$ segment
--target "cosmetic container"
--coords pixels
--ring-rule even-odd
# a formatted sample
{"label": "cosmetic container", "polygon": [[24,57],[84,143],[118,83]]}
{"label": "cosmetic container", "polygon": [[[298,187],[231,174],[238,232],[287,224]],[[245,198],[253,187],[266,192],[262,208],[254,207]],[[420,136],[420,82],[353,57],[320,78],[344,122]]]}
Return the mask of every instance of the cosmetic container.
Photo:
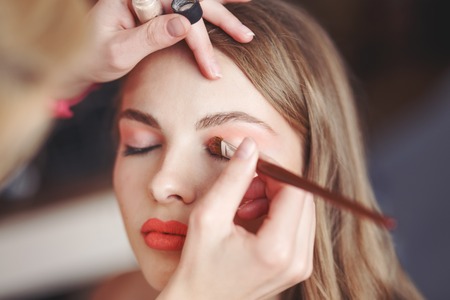
{"label": "cosmetic container", "polygon": [[161,3],[160,0],[132,0],[132,5],[135,12],[138,18],[141,23],[144,23],[150,20],[163,13],[163,8]]}

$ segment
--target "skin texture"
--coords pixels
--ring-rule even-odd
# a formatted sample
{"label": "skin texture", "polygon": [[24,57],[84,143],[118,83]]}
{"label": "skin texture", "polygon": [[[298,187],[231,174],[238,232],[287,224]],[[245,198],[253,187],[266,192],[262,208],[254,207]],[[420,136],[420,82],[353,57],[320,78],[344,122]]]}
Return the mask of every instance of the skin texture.
{"label": "skin texture", "polygon": [[[140,119],[123,114],[119,121],[120,142],[114,173],[114,184],[129,239],[147,282],[155,289],[164,291],[160,298],[183,297],[225,299],[254,298],[274,296],[289,286],[310,276],[312,268],[312,254],[314,230],[314,207],[311,196],[298,189],[284,186],[261,176],[255,176],[255,165],[258,151],[265,153],[283,166],[297,173],[302,168],[301,140],[297,133],[266,101],[234,63],[220,53],[216,53],[223,70],[223,79],[216,81],[207,80],[199,73],[191,53],[183,46],[175,46],[151,55],[133,71],[125,88],[121,112],[132,110],[151,115],[157,123],[147,124]],[[183,252],[153,250],[146,245],[140,231],[142,224],[149,218],[178,221],[190,225]],[[236,159],[229,162],[212,157],[205,148],[208,139],[217,135],[237,145],[245,139]],[[209,115],[231,112],[245,113],[255,119],[251,121],[235,118],[217,125],[199,121]],[[244,219],[235,215],[238,207],[249,200],[259,201],[254,217]],[[225,232],[230,228],[229,237],[230,256],[222,255],[225,248],[219,240]],[[221,273],[224,277],[212,281],[223,286],[215,288],[208,281],[214,271],[221,272],[220,267],[231,269]],[[127,146],[140,149],[155,146],[152,151],[127,155]],[[247,263],[250,267],[248,273],[234,281],[237,274]],[[245,286],[238,286],[252,275],[258,275]],[[213,258],[220,254],[224,265],[218,264]],[[232,286],[243,294],[229,295]],[[199,254],[205,249],[208,258]],[[241,245],[248,242],[248,251]],[[280,246],[286,255],[279,255]],[[274,257],[280,257],[284,260],[280,263]],[[266,260],[271,260],[276,267],[270,265]],[[272,202],[269,213],[266,207]],[[287,275],[275,277],[278,273]]]}

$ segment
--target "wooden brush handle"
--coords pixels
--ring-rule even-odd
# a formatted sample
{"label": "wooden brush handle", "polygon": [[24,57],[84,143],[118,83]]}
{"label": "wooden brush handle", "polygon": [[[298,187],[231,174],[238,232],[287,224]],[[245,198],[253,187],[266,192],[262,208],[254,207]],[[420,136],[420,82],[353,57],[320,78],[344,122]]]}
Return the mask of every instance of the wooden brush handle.
{"label": "wooden brush handle", "polygon": [[308,180],[288,171],[281,167],[260,158],[257,164],[257,170],[261,173],[266,175],[278,181],[292,185],[314,194],[328,201],[334,205],[345,209],[376,222],[384,226],[389,229],[393,229],[395,226],[395,220],[371,210],[354,201],[343,196],[331,192]]}

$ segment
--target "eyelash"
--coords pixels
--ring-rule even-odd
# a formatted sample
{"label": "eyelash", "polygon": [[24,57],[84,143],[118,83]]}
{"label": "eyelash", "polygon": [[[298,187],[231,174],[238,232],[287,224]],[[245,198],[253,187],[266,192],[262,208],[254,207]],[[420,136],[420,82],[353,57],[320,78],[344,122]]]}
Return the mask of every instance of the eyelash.
{"label": "eyelash", "polygon": [[215,160],[220,161],[228,161],[229,159],[223,156],[220,156],[216,154],[212,153],[208,146],[206,146],[204,147],[205,151],[209,154],[209,156]]}
{"label": "eyelash", "polygon": [[[148,147],[140,148],[136,147],[132,147],[128,145],[126,145],[124,150],[123,152],[123,156],[142,155],[150,152],[160,147],[162,145],[153,145]],[[207,146],[203,147],[207,153],[208,153],[210,157],[218,161],[228,161],[229,159],[223,156],[220,156],[211,152]]]}
{"label": "eyelash", "polygon": [[128,145],[126,145],[124,150],[123,152],[123,156],[140,155],[150,152],[160,147],[162,145],[153,145],[148,147],[140,148],[136,147],[132,147]]}

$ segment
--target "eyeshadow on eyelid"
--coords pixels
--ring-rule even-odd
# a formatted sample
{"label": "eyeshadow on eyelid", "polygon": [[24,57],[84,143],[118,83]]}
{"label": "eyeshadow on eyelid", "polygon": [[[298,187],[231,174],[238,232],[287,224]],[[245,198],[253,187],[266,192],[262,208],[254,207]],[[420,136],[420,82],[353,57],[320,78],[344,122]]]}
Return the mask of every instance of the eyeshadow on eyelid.
{"label": "eyeshadow on eyelid", "polygon": [[119,131],[120,133],[120,138],[122,142],[122,143],[127,144],[131,146],[138,147],[146,147],[157,142],[158,138],[148,130],[142,129],[133,128],[121,127]]}
{"label": "eyeshadow on eyelid", "polygon": [[213,129],[208,135],[214,136],[218,136],[231,143],[237,147],[246,137],[249,137],[256,141],[259,146],[267,147],[272,145],[274,141],[273,135],[266,133],[268,132],[263,131],[259,128],[251,128],[241,126],[231,127],[224,129]]}

